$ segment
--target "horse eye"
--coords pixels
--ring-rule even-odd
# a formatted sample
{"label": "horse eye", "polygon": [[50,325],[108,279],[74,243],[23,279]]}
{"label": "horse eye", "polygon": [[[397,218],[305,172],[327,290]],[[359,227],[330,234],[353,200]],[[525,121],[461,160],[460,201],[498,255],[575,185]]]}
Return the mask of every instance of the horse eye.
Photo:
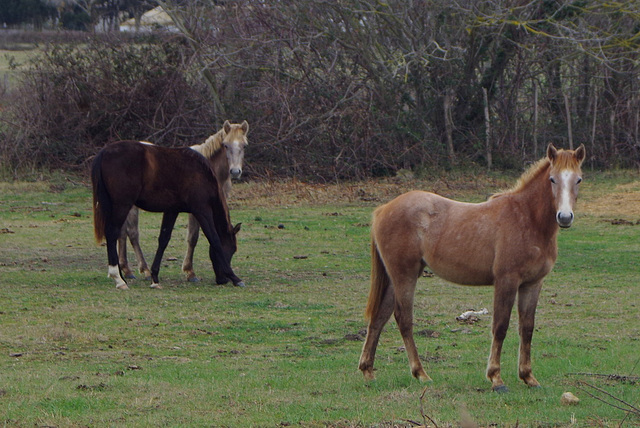
{"label": "horse eye", "polygon": [[550,177],[550,179],[551,183],[555,184],[556,182],[555,178],[554,177]]}
{"label": "horse eye", "polygon": [[582,182],[582,178],[580,177],[579,177],[576,184],[580,184]]}

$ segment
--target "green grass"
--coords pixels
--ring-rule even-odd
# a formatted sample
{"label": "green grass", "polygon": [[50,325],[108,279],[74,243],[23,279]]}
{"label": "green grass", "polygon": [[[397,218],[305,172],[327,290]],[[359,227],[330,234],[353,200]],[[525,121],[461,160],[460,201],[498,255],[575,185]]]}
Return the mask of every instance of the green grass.
{"label": "green grass", "polygon": [[[411,378],[400,335],[391,321],[381,338],[376,360],[377,380],[366,384],[357,368],[362,342],[356,339],[366,325],[362,315],[369,287],[369,219],[375,203],[285,204],[263,208],[247,202],[233,202],[232,221],[243,223],[233,267],[248,287],[216,286],[204,241],[196,248],[195,267],[203,282],[185,283],[180,268],[185,245],[186,215],[180,217],[159,276],[164,290],[151,290],[145,280],[130,281],[131,291],[119,292],[107,276],[106,249],[93,243],[90,189],[70,182],[37,183],[0,183],[0,391],[0,426],[260,426],[411,426],[408,420],[423,422],[421,410],[441,426],[457,426],[464,411],[481,426],[638,426],[640,420],[620,411],[587,395],[577,384],[581,379],[637,406],[640,400],[640,384],[571,374],[582,372],[639,376],[640,298],[638,259],[640,252],[640,226],[615,226],[594,215],[579,215],[573,228],[559,233],[559,261],[546,281],[540,300],[533,344],[533,369],[543,388],[531,391],[517,379],[517,318],[515,314],[503,351],[503,376],[511,392],[494,394],[483,375],[490,343],[490,314],[473,325],[459,324],[454,318],[468,308],[492,308],[492,288],[455,287],[435,278],[421,278],[415,300],[415,331],[431,330],[437,334],[415,336],[428,373],[433,379],[420,402],[425,385]],[[159,214],[141,214],[142,247],[151,260],[160,223]],[[593,180],[609,193],[622,178],[600,175]],[[562,406],[559,396],[569,390],[582,399],[578,406]],[[602,193],[593,187],[586,189],[585,203]],[[476,200],[488,192],[483,189],[465,198]]]}

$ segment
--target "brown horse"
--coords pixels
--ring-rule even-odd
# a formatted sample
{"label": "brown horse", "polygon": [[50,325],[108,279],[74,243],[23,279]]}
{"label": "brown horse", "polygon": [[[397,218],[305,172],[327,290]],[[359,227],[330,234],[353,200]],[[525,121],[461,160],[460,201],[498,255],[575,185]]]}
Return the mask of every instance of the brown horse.
{"label": "brown horse", "polygon": [[423,381],[430,380],[421,363],[413,337],[413,299],[417,280],[426,266],[443,279],[463,285],[494,285],[493,339],[486,373],[494,391],[506,391],[500,372],[500,356],[512,309],[517,296],[520,334],[519,377],[530,387],[541,386],[532,374],[530,354],[536,306],[544,277],[551,271],[557,256],[557,235],[559,227],[569,228],[574,220],[573,209],[581,180],[581,165],[586,155],[583,144],[575,151],[558,150],[550,144],[546,156],[527,171],[512,190],[495,195],[488,201],[477,204],[456,202],[428,192],[415,191],[404,194],[375,210],[371,227],[372,279],[365,315],[369,319],[368,330],[359,365],[366,379],[374,379],[373,367],[376,349],[382,328],[393,312],[403,338],[413,376]]}
{"label": "brown horse", "polygon": [[[208,138],[203,144],[191,146],[191,148],[209,159],[211,166],[218,181],[221,185],[226,198],[228,198],[231,190],[231,179],[239,179],[242,174],[242,168],[244,156],[244,150],[248,143],[246,136],[249,130],[248,122],[244,121],[240,124],[232,124],[228,121],[225,121],[222,128],[216,133]],[[149,279],[151,274],[139,244],[139,209],[134,206],[129,213],[124,226],[118,239],[118,246],[119,266],[125,278],[136,278],[128,262],[126,244],[128,236],[134,250],[139,266],[139,272]],[[182,269],[186,273],[188,281],[199,281],[193,270],[193,254],[198,240],[200,227],[194,216],[190,214],[188,225],[187,250]]]}
{"label": "brown horse", "polygon": [[151,268],[152,288],[159,288],[158,274],[163,253],[170,239],[177,216],[181,212],[188,212],[195,216],[210,244],[209,252],[218,285],[231,281],[234,285],[243,286],[243,282],[235,274],[230,266],[231,259],[237,248],[236,235],[239,225],[234,228],[231,224],[225,197],[207,159],[190,148],[165,148],[134,141],[121,141],[107,146],[100,151],[94,160],[91,173],[93,189],[94,232],[98,243],[106,237],[109,269],[107,274],[115,280],[117,289],[128,289],[127,285],[120,274],[116,244],[127,215],[134,205],[148,211],[163,212],[162,226],[158,240],[159,245]]}

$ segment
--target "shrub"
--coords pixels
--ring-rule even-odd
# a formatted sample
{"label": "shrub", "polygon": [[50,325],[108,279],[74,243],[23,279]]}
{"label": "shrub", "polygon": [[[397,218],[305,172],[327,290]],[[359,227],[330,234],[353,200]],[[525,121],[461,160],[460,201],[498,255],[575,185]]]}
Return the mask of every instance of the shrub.
{"label": "shrub", "polygon": [[73,168],[81,165],[107,142],[122,139],[148,140],[161,145],[183,145],[201,139],[213,131],[212,116],[206,97],[206,89],[188,75],[189,61],[183,57],[180,39],[152,39],[138,40],[134,43],[126,39],[111,36],[107,39],[92,38],[87,44],[66,44],[48,45],[41,56],[32,61],[16,90],[12,92],[3,114],[10,125],[5,130],[0,149],[3,159],[16,168],[27,166],[61,168]]}

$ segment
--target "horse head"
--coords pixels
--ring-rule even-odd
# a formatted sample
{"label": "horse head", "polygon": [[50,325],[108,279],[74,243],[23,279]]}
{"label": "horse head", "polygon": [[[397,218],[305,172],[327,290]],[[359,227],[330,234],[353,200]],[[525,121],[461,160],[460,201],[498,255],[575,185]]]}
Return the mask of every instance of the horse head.
{"label": "horse head", "polygon": [[555,203],[556,211],[556,221],[561,228],[567,228],[571,226],[574,219],[573,208],[577,199],[579,186],[582,180],[581,173],[581,166],[586,154],[584,144],[575,150],[558,150],[550,143],[547,149],[547,157],[550,162],[549,178]]}
{"label": "horse head", "polygon": [[242,174],[242,169],[244,154],[244,150],[248,143],[247,136],[249,129],[248,121],[244,120],[241,124],[232,124],[228,121],[225,121],[223,125],[224,136],[222,144],[226,150],[227,159],[229,164],[229,172],[232,179],[239,179]]}

